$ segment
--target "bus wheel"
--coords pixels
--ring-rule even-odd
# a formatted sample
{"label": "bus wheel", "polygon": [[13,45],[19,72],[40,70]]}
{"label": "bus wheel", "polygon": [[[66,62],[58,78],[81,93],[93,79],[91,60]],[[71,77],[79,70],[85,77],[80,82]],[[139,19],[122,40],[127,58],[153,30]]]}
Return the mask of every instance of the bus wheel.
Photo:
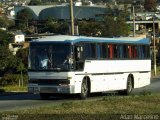
{"label": "bus wheel", "polygon": [[82,99],[86,99],[89,93],[89,85],[87,79],[84,79],[82,83],[81,88],[80,98]]}
{"label": "bus wheel", "polygon": [[40,93],[40,95],[41,99],[46,100],[48,100],[50,96],[49,94],[45,93]]}
{"label": "bus wheel", "polygon": [[132,79],[129,75],[127,82],[127,89],[124,91],[125,95],[130,95],[131,94],[133,89],[133,84]]}

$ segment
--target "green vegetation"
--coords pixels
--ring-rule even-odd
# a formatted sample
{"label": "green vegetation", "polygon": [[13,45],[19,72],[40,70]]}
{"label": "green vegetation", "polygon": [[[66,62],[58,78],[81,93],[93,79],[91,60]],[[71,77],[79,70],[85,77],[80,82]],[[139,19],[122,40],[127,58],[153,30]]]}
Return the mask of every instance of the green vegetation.
{"label": "green vegetation", "polygon": [[27,86],[23,86],[22,88],[22,86],[20,87],[17,85],[9,85],[7,86],[2,87],[0,88],[4,91],[1,92],[16,92],[14,91],[19,92],[27,92]]}
{"label": "green vegetation", "polygon": [[127,36],[129,32],[128,26],[125,22],[124,18],[120,17],[106,17],[105,19],[104,26],[102,28],[102,36],[110,37],[117,36]]}
{"label": "green vegetation", "polygon": [[[0,79],[0,89],[2,89],[6,87],[10,89],[10,91],[12,87],[8,87],[8,85],[11,86],[11,85],[15,87],[19,85],[20,84],[21,86],[26,85],[28,81],[28,77],[26,73],[27,67],[28,61],[27,63],[28,49],[19,50],[16,56],[12,54],[13,53],[9,50],[8,45],[11,41],[12,37],[13,36],[6,31],[0,30],[0,63],[0,77],[2,77],[2,79]],[[15,89],[11,90],[14,91]],[[4,91],[6,90],[1,90]],[[21,82],[22,81],[24,82]]]}
{"label": "green vegetation", "polygon": [[73,119],[81,120],[84,119],[93,119],[103,119],[110,118],[110,117],[114,120],[118,119],[120,114],[152,114],[159,113],[160,109],[160,104],[156,104],[160,102],[160,94],[151,95],[147,94],[144,95],[134,96],[106,96],[97,100],[93,100],[75,101],[71,101],[65,102],[61,104],[55,104],[55,102],[52,106],[51,104],[47,106],[33,109],[23,110],[12,111],[3,113],[4,114],[11,114],[18,115],[20,119],[26,120],[28,119],[37,120],[37,119],[41,120],[45,118],[45,120],[60,119],[64,120]]}
{"label": "green vegetation", "polygon": [[79,29],[79,33],[80,35],[93,36],[100,36],[101,35],[101,31],[102,25],[101,24],[97,22],[94,22],[90,21],[92,22],[83,21],[79,21],[78,24]]}
{"label": "green vegetation", "polygon": [[[0,58],[0,71],[3,77],[2,78],[1,80],[0,78],[0,86],[13,85],[17,85],[19,84],[19,80],[20,80],[24,79],[24,83],[26,84],[28,80],[28,76],[26,74],[26,68],[22,62],[23,61],[19,58],[15,56],[9,51],[7,47],[3,46],[0,46],[0,54],[1,52],[0,56],[1,60]],[[24,76],[23,74],[24,72]]]}
{"label": "green vegetation", "polygon": [[26,8],[24,9],[23,9],[17,13],[16,18],[16,22],[17,28],[18,28],[24,31],[25,29],[27,32],[29,25],[29,21],[33,19],[33,13],[30,9]]}
{"label": "green vegetation", "polygon": [[[4,45],[2,46],[7,45],[7,47],[9,43],[12,42],[12,35],[9,33],[0,29],[0,45]],[[0,22],[0,24],[1,24],[1,23]]]}
{"label": "green vegetation", "polygon": [[9,73],[8,74],[6,73],[2,78],[0,81],[1,86],[5,87],[6,86],[10,85],[15,86],[20,84],[21,86],[26,85],[28,81],[28,76],[27,75],[23,75],[23,85],[22,84],[22,78],[21,74],[15,74],[11,73],[13,74]]}
{"label": "green vegetation", "polygon": [[6,17],[0,17],[0,29],[1,27],[4,28],[8,28],[14,26],[14,24],[15,24],[13,20],[10,20]]}
{"label": "green vegetation", "polygon": [[105,18],[103,22],[94,22],[82,21],[78,22],[79,27],[79,31],[80,35],[91,36],[100,36],[105,37],[122,36],[127,36],[129,33],[128,25],[126,24],[124,19],[121,17],[117,17],[109,16]]}
{"label": "green vegetation", "polygon": [[41,5],[41,1],[39,0],[31,0],[29,4],[27,5]]}
{"label": "green vegetation", "polygon": [[[160,66],[157,66],[157,72],[156,70],[157,75],[155,76],[159,76],[160,74]],[[153,78],[154,74],[154,68],[152,68],[151,71],[151,75]]]}
{"label": "green vegetation", "polygon": [[43,27],[38,28],[40,29],[40,31],[44,32],[48,32],[52,33],[61,34],[69,33],[69,23],[68,23],[64,21],[59,21],[53,18],[48,18],[46,22]]}

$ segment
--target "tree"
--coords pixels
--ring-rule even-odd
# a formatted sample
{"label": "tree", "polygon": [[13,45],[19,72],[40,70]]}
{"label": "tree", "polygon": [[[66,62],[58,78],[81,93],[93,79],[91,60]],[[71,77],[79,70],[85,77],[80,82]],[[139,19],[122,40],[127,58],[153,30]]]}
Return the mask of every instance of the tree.
{"label": "tree", "polygon": [[125,20],[121,17],[117,17],[117,18],[110,16],[106,17],[106,18],[103,25],[102,32],[102,36],[110,37],[117,36],[127,36],[129,32],[128,26],[125,22]]}
{"label": "tree", "polygon": [[9,18],[4,17],[0,17],[0,28],[7,28],[13,26],[14,26],[14,21],[12,20],[7,19]]}
{"label": "tree", "polygon": [[16,56],[13,55],[9,50],[7,46],[1,46],[0,44],[0,54],[1,52],[0,56],[1,60],[0,58],[0,70],[3,70],[5,72],[11,71],[14,70],[12,71],[16,70],[17,66],[19,61],[17,60]]}
{"label": "tree", "polygon": [[156,4],[157,6],[156,1],[157,0],[145,0],[144,7],[147,11],[152,11],[156,10]]}
{"label": "tree", "polygon": [[128,25],[126,23],[124,18],[120,17],[107,16],[103,22],[86,21],[82,21],[78,22],[79,30],[80,35],[91,36],[99,36],[106,37],[123,36],[127,36],[129,33]]}
{"label": "tree", "polygon": [[114,19],[114,17],[109,17],[111,16],[107,17],[106,16],[104,23],[102,32],[102,36],[112,37],[116,35],[117,29],[116,31],[117,26],[116,28],[116,23]]}
{"label": "tree", "polygon": [[[0,56],[1,60],[0,58],[0,74],[2,77],[2,79],[0,81],[0,85],[16,84],[19,83],[19,85],[23,86],[26,81],[26,77],[24,78],[25,75],[22,73],[26,73],[26,66],[24,66],[23,59],[13,55],[8,48],[8,46],[3,46],[5,45],[1,46],[0,44],[0,54],[1,52]],[[23,53],[25,53],[24,51]]]}
{"label": "tree", "polygon": [[116,32],[116,36],[127,36],[129,33],[128,25],[126,23],[124,19],[125,18],[119,17],[118,17],[115,22],[116,22],[116,28],[114,29],[118,30]]}
{"label": "tree", "polygon": [[28,65],[28,55],[29,51],[28,53],[28,48],[24,48],[26,49],[19,49],[16,54],[16,56],[19,60],[20,58],[20,61],[24,64],[24,68],[27,69]]}
{"label": "tree", "polygon": [[48,20],[46,22],[45,27],[45,31],[47,31],[53,33],[57,33],[59,31],[60,25],[58,22],[58,20],[52,18],[48,18]]}
{"label": "tree", "polygon": [[27,8],[26,8],[22,10],[17,13],[16,19],[16,23],[20,29],[25,30],[28,28],[28,22],[33,19],[33,14],[31,10]]}
{"label": "tree", "polygon": [[31,0],[29,4],[27,5],[41,5],[41,1],[39,0]]}
{"label": "tree", "polygon": [[63,21],[59,21],[55,19],[51,18],[48,18],[47,22],[45,24],[44,30],[42,31],[47,32],[48,32],[60,34],[67,34],[69,29],[69,24],[67,22]]}
{"label": "tree", "polygon": [[79,29],[79,33],[80,35],[91,36],[100,36],[101,34],[101,27],[100,23],[96,22],[90,22],[92,21],[89,22],[85,21],[81,21],[79,22],[78,23]]}
{"label": "tree", "polygon": [[0,45],[8,45],[9,43],[10,41],[11,43],[12,38],[12,34],[9,33],[5,31],[1,30],[0,31]]}

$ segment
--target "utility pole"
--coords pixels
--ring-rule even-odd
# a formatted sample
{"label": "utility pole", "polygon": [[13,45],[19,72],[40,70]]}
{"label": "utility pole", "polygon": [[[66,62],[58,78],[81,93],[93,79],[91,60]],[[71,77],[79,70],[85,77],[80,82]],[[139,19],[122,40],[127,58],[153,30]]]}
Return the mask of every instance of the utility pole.
{"label": "utility pole", "polygon": [[135,10],[133,5],[133,37],[135,37]]}
{"label": "utility pole", "polygon": [[74,21],[73,8],[73,2],[74,1],[70,0],[70,13],[71,25],[71,34],[74,35]]}
{"label": "utility pole", "polygon": [[153,46],[154,60],[154,74],[156,77],[156,47],[155,34],[155,24],[154,15],[153,18]]}

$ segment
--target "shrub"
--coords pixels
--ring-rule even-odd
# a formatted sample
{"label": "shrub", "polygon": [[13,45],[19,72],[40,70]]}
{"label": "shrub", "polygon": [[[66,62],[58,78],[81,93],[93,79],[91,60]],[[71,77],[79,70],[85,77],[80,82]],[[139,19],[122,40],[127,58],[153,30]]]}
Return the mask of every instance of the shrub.
{"label": "shrub", "polygon": [[[0,84],[1,86],[14,85],[18,85],[19,84],[19,80],[21,80],[21,75],[19,74],[5,74],[2,78],[1,80],[0,78]],[[23,82],[25,86],[28,82],[28,77],[25,73],[25,75],[23,75]]]}

